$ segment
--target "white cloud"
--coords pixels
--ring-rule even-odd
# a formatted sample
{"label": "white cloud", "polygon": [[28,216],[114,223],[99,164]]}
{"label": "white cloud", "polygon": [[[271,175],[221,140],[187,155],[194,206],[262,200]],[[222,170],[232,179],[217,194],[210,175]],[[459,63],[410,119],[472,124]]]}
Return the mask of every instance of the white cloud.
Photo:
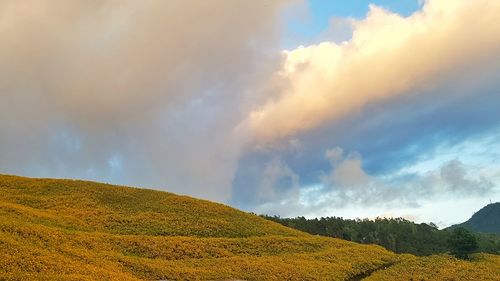
{"label": "white cloud", "polygon": [[339,147],[330,149],[325,152],[325,156],[330,162],[332,166],[332,170],[329,174],[322,177],[322,182],[328,186],[340,186],[344,188],[367,188],[373,180],[363,169],[361,156],[357,153],[350,153],[345,156],[343,150]]}
{"label": "white cloud", "polygon": [[[286,60],[279,75],[289,83],[289,87],[252,112],[241,126],[247,128],[256,134],[256,142],[268,142],[333,122],[358,111],[368,104],[381,101],[420,90],[430,88],[449,78],[457,71],[465,72],[470,71],[476,66],[497,62],[500,58],[500,17],[500,3],[495,0],[480,0],[476,1],[460,0],[453,1],[429,0],[421,10],[406,18],[372,5],[368,16],[363,20],[356,22],[351,40],[340,44],[326,42],[283,52]],[[443,97],[450,93],[442,93]]]}
{"label": "white cloud", "polygon": [[[426,206],[437,206],[441,204],[453,204],[449,201],[460,202],[470,201],[474,202],[473,207],[469,206],[465,209],[477,208],[479,202],[485,202],[484,198],[489,196],[495,198],[500,194],[498,189],[491,179],[476,173],[474,167],[467,165],[456,159],[444,162],[435,169],[426,171],[419,174],[396,174],[383,177],[375,177],[368,174],[362,167],[362,156],[357,152],[345,153],[341,148],[337,147],[325,151],[325,157],[331,162],[331,170],[318,179],[319,184],[307,186],[300,186],[294,194],[279,193],[274,189],[272,200],[267,200],[256,208],[257,212],[287,216],[297,216],[302,215],[311,217],[320,216],[339,216],[344,215],[349,217],[358,216],[375,217],[390,213],[394,216],[413,217],[420,221],[434,221],[443,226],[458,220],[448,213],[446,217],[432,216],[425,210]],[[287,171],[295,175],[287,166]],[[360,206],[366,211],[359,210]]]}

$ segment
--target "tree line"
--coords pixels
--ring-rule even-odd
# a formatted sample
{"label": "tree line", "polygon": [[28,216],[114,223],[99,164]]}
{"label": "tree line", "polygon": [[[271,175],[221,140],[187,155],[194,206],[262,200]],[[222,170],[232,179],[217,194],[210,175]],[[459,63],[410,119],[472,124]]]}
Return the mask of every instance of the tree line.
{"label": "tree line", "polygon": [[[458,231],[452,230],[439,230],[435,224],[431,223],[427,224],[423,223],[418,224],[402,218],[378,218],[373,220],[365,219],[345,219],[338,217],[327,217],[308,219],[303,217],[289,218],[282,218],[278,216],[272,216],[262,215],[262,217],[280,224],[312,234],[338,238],[359,243],[380,245],[396,253],[410,253],[416,255],[422,256],[440,253],[452,253],[464,258],[463,248],[470,252],[476,251],[496,254],[500,254],[500,236],[492,234],[474,233],[462,228]],[[464,247],[463,243],[470,243]]]}

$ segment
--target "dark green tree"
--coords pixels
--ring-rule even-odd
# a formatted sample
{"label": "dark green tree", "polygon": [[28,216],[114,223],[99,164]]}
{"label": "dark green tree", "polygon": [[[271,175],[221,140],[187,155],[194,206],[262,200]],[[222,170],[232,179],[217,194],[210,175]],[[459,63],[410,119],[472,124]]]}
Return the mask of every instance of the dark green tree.
{"label": "dark green tree", "polygon": [[[338,217],[327,217],[308,219],[303,217],[289,218],[282,218],[278,216],[271,217],[263,215],[263,217],[287,226],[316,235],[320,235],[338,238],[360,243],[372,243],[377,244],[397,253],[410,253],[416,255],[422,256],[440,253],[448,253],[452,252],[448,239],[451,236],[453,229],[439,230],[435,224],[431,223],[428,224],[424,223],[417,224],[402,218],[377,218],[373,220],[361,219],[345,219]],[[473,233],[477,240],[478,247],[477,251],[495,254],[500,254],[500,235],[493,234],[477,233]]]}
{"label": "dark green tree", "polygon": [[451,250],[451,254],[455,255],[457,258],[464,259],[469,259],[469,255],[475,251],[478,247],[478,243],[475,235],[463,227],[460,227],[453,230],[448,239],[449,246]]}

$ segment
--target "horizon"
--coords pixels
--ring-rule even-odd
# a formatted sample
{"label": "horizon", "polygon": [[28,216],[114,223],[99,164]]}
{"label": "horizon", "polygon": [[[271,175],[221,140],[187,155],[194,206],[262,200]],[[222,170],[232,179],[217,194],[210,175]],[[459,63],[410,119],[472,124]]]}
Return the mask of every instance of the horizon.
{"label": "horizon", "polygon": [[[264,213],[255,213],[251,211],[247,211],[251,214],[259,216],[276,217],[282,219],[295,219],[300,217],[304,217],[306,219],[338,218],[345,220],[367,220],[374,221],[378,219],[403,219],[411,222],[418,223],[424,223],[428,225],[434,224],[437,228],[442,230],[455,225],[460,224],[468,220],[477,213],[486,207],[493,205],[500,204],[500,201],[491,201],[471,213],[471,216],[462,222],[450,225],[444,226],[440,226],[431,221],[424,221],[418,222],[414,221],[410,218],[399,217],[393,216],[383,216],[361,217],[353,217],[349,218],[335,215],[329,216],[312,216],[312,217],[297,215],[299,216],[290,216],[272,215]],[[159,188],[153,188],[142,186],[132,186],[116,184],[106,182],[102,182],[85,179],[73,178],[53,178],[35,177],[21,176],[13,174],[0,174],[0,176],[15,177],[25,178],[39,180],[56,180],[77,181],[93,183],[119,187],[130,188],[142,190],[147,190],[171,193],[172,194],[182,196],[186,196],[193,199],[197,199],[206,200],[206,199],[185,195],[172,193],[167,190]],[[224,206],[224,202],[217,202],[223,204]],[[208,200],[209,203],[213,201]],[[230,207],[232,206],[225,204]]]}
{"label": "horizon", "polygon": [[500,71],[500,3],[495,0],[480,0],[473,3],[465,0],[345,1],[300,0],[290,1],[126,1],[118,2],[55,1],[44,0],[32,2],[6,1],[0,3],[0,138],[0,173],[37,178],[79,179],[160,190],[223,203],[248,212],[286,217],[403,218],[417,222],[434,223],[441,228],[466,221],[485,205],[500,202],[500,119],[497,112],[500,100],[498,75]]}

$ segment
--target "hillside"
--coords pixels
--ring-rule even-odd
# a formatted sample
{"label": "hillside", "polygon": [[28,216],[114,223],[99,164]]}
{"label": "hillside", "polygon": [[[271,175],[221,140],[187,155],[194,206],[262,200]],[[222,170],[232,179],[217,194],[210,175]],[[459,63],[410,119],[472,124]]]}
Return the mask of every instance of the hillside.
{"label": "hillside", "polygon": [[493,233],[500,234],[500,202],[487,205],[478,211],[468,220],[464,223],[452,226],[451,228],[458,227],[464,227],[470,230],[485,233]]}
{"label": "hillside", "polygon": [[389,280],[394,281],[423,280],[454,280],[467,281],[490,280],[500,280],[500,256],[496,255],[482,254],[477,254],[472,262],[465,261],[452,258],[446,255],[437,255],[419,258],[409,255],[401,255],[398,261],[395,265],[384,270],[376,271],[364,280],[369,281],[385,281]]}
{"label": "hillside", "polygon": [[[223,205],[158,191],[108,185],[84,181],[44,179],[34,179],[12,176],[0,176],[0,280],[225,280],[233,278],[249,280],[358,280],[373,273],[391,275],[391,268],[404,265],[409,260],[419,259],[412,256],[399,256],[378,246],[358,244],[337,239],[314,236],[293,230],[251,214],[245,213]],[[458,268],[463,276],[479,276],[484,280],[497,280],[500,275],[500,262],[488,255],[474,262],[459,262],[468,265]],[[444,262],[454,265],[456,260],[444,255]]]}

